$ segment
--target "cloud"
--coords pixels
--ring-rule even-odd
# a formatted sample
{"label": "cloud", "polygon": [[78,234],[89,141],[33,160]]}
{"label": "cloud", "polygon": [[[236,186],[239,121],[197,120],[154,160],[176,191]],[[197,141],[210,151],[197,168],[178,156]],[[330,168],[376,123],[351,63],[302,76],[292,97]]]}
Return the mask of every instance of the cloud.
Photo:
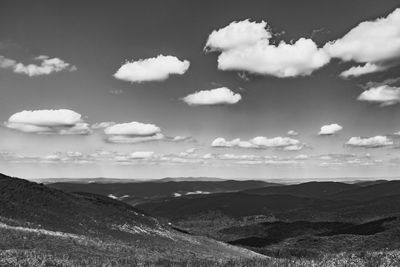
{"label": "cloud", "polygon": [[387,69],[387,67],[381,66],[373,63],[369,63],[369,62],[361,66],[354,66],[347,70],[342,72],[340,75],[340,77],[344,78],[353,77],[357,77],[366,74],[382,71]]}
{"label": "cloud", "polygon": [[189,140],[193,140],[192,137],[188,136],[176,136],[172,138],[172,141],[177,142]]}
{"label": "cloud", "polygon": [[152,58],[142,59],[135,61],[127,62],[120,67],[114,75],[115,78],[118,79],[131,82],[136,82],[159,81],[166,80],[169,76],[173,74],[180,75],[184,74],[188,69],[190,65],[190,62],[186,60],[181,61],[177,57],[173,56],[168,56],[161,55]]}
{"label": "cloud", "polygon": [[[303,146],[299,140],[294,139],[287,137],[279,137],[269,138],[261,136],[252,138],[248,141],[243,141],[238,138],[228,141],[221,137],[216,138],[211,145],[213,147],[228,147],[251,148],[280,148],[288,150],[295,147],[296,149],[291,149],[293,150],[300,150]],[[297,148],[301,146],[301,148],[297,149]]]}
{"label": "cloud", "polygon": [[251,22],[248,20],[243,20],[245,21],[232,22],[227,26],[218,30],[214,30],[209,36],[206,45],[205,49],[209,49],[219,51],[234,49],[240,47],[252,45],[262,40],[267,40],[272,37],[272,34],[266,30],[267,24],[266,22],[262,21],[259,23],[255,22]]}
{"label": "cloud", "polygon": [[219,88],[208,90],[199,91],[182,98],[183,101],[189,105],[206,105],[227,104],[235,104],[241,100],[241,94],[236,94],[228,88],[224,87]]}
{"label": "cloud", "polygon": [[218,158],[224,160],[254,160],[259,159],[262,157],[255,155],[244,155],[226,154],[221,154],[223,155],[218,155]]}
{"label": "cloud", "polygon": [[[398,64],[400,53],[400,29],[398,25],[400,25],[400,9],[398,8],[386,17],[377,19],[372,21],[366,21],[361,23],[352,29],[345,35],[341,38],[328,43],[324,46],[324,50],[332,57],[339,58],[344,61],[351,61],[359,63],[368,63],[363,67],[353,68],[344,74],[357,74],[355,76],[378,71]],[[373,67],[374,65],[379,67]]]}
{"label": "cloud", "polygon": [[331,125],[326,125],[322,126],[319,133],[317,134],[322,135],[332,135],[342,130],[343,128],[343,127],[337,124],[329,124]]}
{"label": "cloud", "polygon": [[157,126],[153,124],[148,124],[137,122],[131,122],[129,123],[124,123],[116,124],[109,126],[104,129],[104,132],[107,136],[106,141],[112,143],[131,143],[131,144],[151,141],[160,140],[164,139],[164,135],[161,133],[161,129]]}
{"label": "cloud", "polygon": [[304,154],[302,154],[295,156],[294,159],[299,160],[305,160],[309,159],[309,156]]}
{"label": "cloud", "polygon": [[357,147],[374,148],[382,147],[387,146],[393,145],[393,141],[388,138],[385,136],[377,136],[373,137],[366,138],[356,137],[351,137],[346,143],[346,145]]}
{"label": "cloud", "polygon": [[57,110],[37,110],[29,111],[25,110],[11,115],[6,123],[5,121],[5,126],[12,129],[24,132],[43,134],[58,134],[62,135],[75,134],[80,135],[89,134],[91,131],[89,125],[83,121],[80,114],[74,111],[66,109],[61,109]]}
{"label": "cloud", "polygon": [[278,77],[290,77],[310,75],[315,70],[320,68],[329,62],[330,58],[324,50],[317,47],[312,39],[301,38],[293,43],[288,43],[281,41],[277,46],[269,41],[273,34],[266,28],[267,24],[263,21],[259,23],[246,20],[245,21],[233,22],[229,25],[221,29],[212,32],[207,40],[206,49],[220,52],[218,59],[218,68],[221,70],[230,70],[245,71],[256,74],[265,75],[270,75]]}
{"label": "cloud", "polygon": [[369,102],[378,103],[382,106],[387,106],[396,104],[400,103],[400,87],[394,87],[386,85],[382,85],[377,87],[373,87],[365,91],[356,99],[360,101],[365,101]]}
{"label": "cloud", "polygon": [[211,145],[213,147],[232,147],[251,148],[255,148],[256,146],[248,141],[241,141],[239,138],[228,141],[225,138],[219,137],[214,140],[213,141]]}
{"label": "cloud", "polygon": [[287,133],[287,135],[292,136],[297,136],[298,134],[299,133],[293,130],[289,130]]}
{"label": "cloud", "polygon": [[123,144],[133,144],[146,142],[163,140],[166,137],[162,134],[160,133],[149,136],[137,136],[121,135],[117,135],[107,136],[106,141],[110,143]]}
{"label": "cloud", "polygon": [[261,136],[259,136],[250,140],[251,143],[254,144],[259,147],[286,147],[300,144],[300,141],[287,137],[279,137],[269,138]]}
{"label": "cloud", "polygon": [[285,151],[299,151],[303,149],[304,148],[304,144],[295,144],[297,145],[292,145],[286,146],[282,149]]}
{"label": "cloud", "polygon": [[36,76],[44,75],[48,75],[55,72],[59,72],[65,70],[70,71],[74,71],[78,69],[74,66],[58,58],[52,58],[42,55],[35,58],[35,60],[40,62],[40,65],[34,64],[30,64],[26,65],[22,63],[16,61],[12,59],[7,58],[3,56],[0,56],[0,68],[9,69],[16,73],[25,74],[31,77]]}
{"label": "cloud", "polygon": [[129,122],[131,123],[126,123],[116,124],[108,127],[104,129],[104,133],[107,135],[117,135],[138,136],[149,136],[154,135],[161,132],[161,129],[157,126],[153,124],[146,124],[138,122]]}
{"label": "cloud", "polygon": [[130,158],[133,159],[146,159],[152,157],[154,154],[154,152],[150,151],[136,151],[138,152],[134,152],[130,154]]}
{"label": "cloud", "polygon": [[102,122],[98,123],[95,123],[91,125],[91,128],[95,129],[99,129],[106,128],[112,126],[116,124],[115,122]]}

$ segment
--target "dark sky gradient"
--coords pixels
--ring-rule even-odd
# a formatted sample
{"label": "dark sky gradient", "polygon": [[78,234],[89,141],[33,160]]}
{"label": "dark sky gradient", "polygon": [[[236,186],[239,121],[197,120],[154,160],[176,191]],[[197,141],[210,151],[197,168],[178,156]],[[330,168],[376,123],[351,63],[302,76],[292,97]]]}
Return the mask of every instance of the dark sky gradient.
{"label": "dark sky gradient", "polygon": [[[400,5],[398,1],[343,0],[327,1],[162,1],[14,1],[0,2],[0,54],[29,64],[33,57],[42,54],[60,58],[78,67],[76,72],[63,72],[37,77],[30,77],[0,69],[0,121],[6,121],[11,114],[24,110],[69,108],[85,116],[90,123],[106,121],[125,122],[135,121],[157,124],[168,136],[185,135],[192,136],[198,143],[174,143],[156,142],[133,145],[106,144],[98,133],[90,136],[43,136],[20,133],[4,128],[0,128],[0,150],[24,155],[43,156],[59,151],[80,151],[87,154],[100,149],[131,152],[136,151],[152,151],[163,154],[180,152],[192,147],[200,148],[199,153],[225,153],[271,155],[293,157],[299,154],[314,155],[333,153],[355,153],[361,155],[368,153],[380,159],[388,159],[400,156],[399,150],[390,148],[364,150],[348,148],[342,145],[352,136],[370,136],[391,134],[400,130],[399,106],[380,107],[356,100],[366,82],[398,77],[400,68],[347,80],[339,78],[338,74],[352,65],[334,60],[308,77],[290,78],[278,78],[249,75],[249,82],[239,78],[236,72],[217,70],[217,53],[203,54],[203,48],[210,33],[235,21],[246,19],[267,21],[274,33],[285,31],[278,39],[288,41],[310,36],[321,46],[328,41],[339,38],[360,22],[387,15]],[[0,163],[0,171],[25,177],[86,177],[97,176],[149,178],[169,176],[212,176],[246,178],[303,177],[392,176],[398,171],[398,166],[389,166],[323,168],[318,166],[319,162],[306,163],[304,167],[276,166],[242,166],[214,167],[184,164],[171,166],[153,165],[116,166],[97,164],[41,164],[40,169],[34,164],[4,162]],[[173,55],[192,62],[188,72],[161,82],[131,83],[118,80],[112,76],[125,60],[135,60],[159,55]],[[290,128],[300,133],[296,138],[308,144],[311,148],[296,152],[285,152],[273,150],[214,149],[209,146],[216,137],[249,139],[256,136],[284,136]],[[179,99],[196,91],[225,86],[242,95],[242,99],[237,105],[191,107]],[[336,122],[345,128],[336,136],[326,137],[317,136],[320,126]],[[122,94],[111,94],[110,90],[123,90]]]}

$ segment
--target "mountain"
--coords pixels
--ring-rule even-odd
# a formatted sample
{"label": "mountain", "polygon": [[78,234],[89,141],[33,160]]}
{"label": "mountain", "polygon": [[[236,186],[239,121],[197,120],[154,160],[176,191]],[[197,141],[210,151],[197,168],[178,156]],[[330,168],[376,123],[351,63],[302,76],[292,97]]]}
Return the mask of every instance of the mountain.
{"label": "mountain", "polygon": [[[192,255],[196,255],[195,260],[207,262],[264,259],[260,255],[247,250],[218,242],[207,238],[184,234],[129,205],[106,197],[88,193],[69,193],[43,185],[16,178],[0,175],[0,253],[0,265],[11,266],[39,266],[41,262],[48,262],[48,266],[97,266],[107,262],[115,266],[134,266],[144,264],[155,264],[166,265],[176,262],[189,262],[194,259]],[[67,265],[62,263],[67,260]]]}
{"label": "mountain", "polygon": [[371,200],[382,197],[396,195],[400,194],[400,181],[386,181],[388,182],[377,183],[370,185],[343,191],[332,194],[326,197],[330,199],[337,200],[341,200],[345,199],[347,200],[366,201]]}
{"label": "mountain", "polygon": [[187,196],[176,198],[169,198],[156,201],[139,204],[135,207],[155,216],[173,219],[187,218],[193,216],[212,211],[217,211],[227,216],[233,217],[237,217],[260,215],[277,215],[281,213],[300,209],[304,207],[325,210],[330,209],[347,204],[348,202],[317,199],[287,195],[266,195],[250,194],[246,192],[233,192],[229,193],[225,193],[196,196]]}
{"label": "mountain", "polygon": [[50,187],[60,189],[69,192],[84,192],[97,194],[106,196],[110,196],[130,204],[137,204],[152,199],[176,196],[199,194],[205,194],[223,192],[239,191],[254,188],[270,186],[273,186],[277,184],[251,180],[241,181],[232,180],[210,181],[182,181],[156,180],[156,181],[125,183],[96,183],[98,182],[84,184],[80,183],[56,183],[46,184]]}
{"label": "mountain", "polygon": [[329,195],[346,190],[355,189],[359,188],[359,186],[354,184],[349,184],[338,182],[305,182],[307,183],[296,184],[294,185],[278,186],[262,188],[258,188],[246,190],[246,192],[250,194],[267,195],[288,195],[305,197],[320,198],[324,196]]}

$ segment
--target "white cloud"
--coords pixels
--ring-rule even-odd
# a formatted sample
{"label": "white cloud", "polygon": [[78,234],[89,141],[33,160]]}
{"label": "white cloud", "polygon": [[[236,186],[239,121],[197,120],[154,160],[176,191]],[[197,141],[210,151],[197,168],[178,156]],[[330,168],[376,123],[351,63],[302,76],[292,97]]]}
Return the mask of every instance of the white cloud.
{"label": "white cloud", "polygon": [[366,74],[382,71],[387,69],[387,67],[381,66],[373,63],[369,63],[369,62],[361,66],[355,66],[350,68],[350,69],[343,71],[340,75],[340,77],[344,78],[353,77],[357,77]]}
{"label": "white cloud", "polygon": [[225,138],[219,137],[212,142],[211,146],[214,147],[232,147],[251,148],[255,148],[256,146],[248,141],[242,141],[238,138],[230,141],[225,140]]}
{"label": "white cloud", "polygon": [[112,143],[117,143],[132,144],[152,141],[161,140],[166,137],[161,133],[161,129],[157,126],[153,124],[148,124],[137,122],[131,122],[129,123],[125,123],[115,124],[105,128],[104,132],[107,136],[106,141]]}
{"label": "white cloud", "polygon": [[166,137],[163,134],[159,133],[156,134],[147,136],[139,136],[119,135],[112,135],[106,138],[106,141],[112,143],[129,144],[133,144],[146,142],[162,140]]}
{"label": "white cloud", "polygon": [[96,129],[106,128],[112,126],[116,124],[115,122],[101,122],[99,123],[95,123],[91,125],[91,128]]}
{"label": "white cloud", "polygon": [[217,51],[221,52],[218,58],[218,68],[222,70],[230,70],[247,71],[251,73],[281,77],[290,77],[310,75],[314,70],[318,69],[328,63],[330,59],[325,50],[318,48],[316,44],[311,39],[301,38],[293,43],[287,43],[282,41],[277,45],[270,43],[271,33],[266,27],[266,22],[252,22],[245,20],[246,21],[234,22],[227,26],[211,33],[207,42],[206,48],[213,51]]}
{"label": "white cloud", "polygon": [[199,91],[182,98],[183,101],[189,105],[206,105],[227,104],[235,104],[241,100],[241,94],[236,94],[228,88],[224,87],[220,87],[222,88],[218,88],[210,90],[205,90]]}
{"label": "white cloud", "polygon": [[305,160],[309,159],[309,156],[304,154],[302,154],[295,156],[294,159],[299,160]]}
{"label": "white cloud", "polygon": [[286,147],[300,144],[300,141],[287,137],[279,137],[269,138],[261,136],[259,136],[250,140],[250,142],[258,147]]}
{"label": "white cloud", "polygon": [[289,130],[287,133],[287,135],[292,136],[297,136],[298,134],[299,133],[293,130]]}
{"label": "white cloud", "polygon": [[297,144],[295,145],[286,146],[282,149],[285,151],[299,151],[303,149],[304,147],[304,145],[302,144]]}
{"label": "white cloud", "polygon": [[137,151],[130,154],[130,156],[131,159],[146,159],[152,157],[154,154],[154,152],[150,151]]}
{"label": "white cloud", "polygon": [[214,158],[214,155],[209,153],[205,154],[201,157],[204,159],[210,159]]}
{"label": "white cloud", "polygon": [[[381,66],[389,67],[393,64],[393,60],[398,60],[400,53],[400,9],[398,8],[386,17],[377,19],[372,21],[366,21],[361,23],[351,30],[344,37],[328,43],[323,47],[331,57],[339,58],[345,61],[352,61],[360,63],[364,63],[377,64]],[[355,72],[360,75],[366,73],[371,73],[373,70],[372,65],[367,65],[362,69],[354,69],[348,73]],[[380,68],[375,68],[375,72],[381,70]]]}
{"label": "white cloud", "polygon": [[107,135],[118,135],[139,136],[149,136],[154,135],[161,132],[161,129],[157,126],[153,124],[146,124],[138,122],[129,122],[131,123],[126,123],[116,124],[108,127],[104,129],[104,133]]}
{"label": "white cloud", "polygon": [[176,136],[172,138],[172,141],[177,142],[184,141],[192,139],[190,136]]}
{"label": "white cloud", "polygon": [[342,130],[343,128],[343,127],[337,124],[329,124],[331,125],[326,125],[322,126],[319,133],[317,134],[322,135],[332,135]]}
{"label": "white cloud", "polygon": [[272,34],[266,30],[267,23],[263,21],[259,23],[255,22],[251,22],[248,20],[243,20],[245,21],[232,22],[227,26],[218,30],[214,30],[209,36],[205,48],[207,48],[220,51],[224,50],[233,49],[244,46],[252,45],[261,40],[272,38]]}
{"label": "white cloud", "polygon": [[368,138],[355,137],[351,137],[346,143],[346,145],[358,147],[372,148],[376,148],[380,147],[393,145],[393,141],[388,138],[385,136],[377,136]]}
{"label": "white cloud", "polygon": [[398,87],[393,87],[386,85],[381,85],[383,86],[374,87],[364,91],[357,99],[360,101],[364,101],[378,103],[384,106],[392,105],[400,103],[400,88]]}
{"label": "white cloud", "polygon": [[[250,148],[280,148],[288,150],[299,150],[304,146],[298,140],[287,137],[279,137],[269,138],[261,136],[252,138],[248,141],[243,141],[238,138],[228,141],[221,137],[217,138],[212,142],[211,147],[229,147]],[[302,147],[299,149],[297,148]],[[290,149],[295,148],[297,149]]]}
{"label": "white cloud", "polygon": [[81,135],[90,133],[90,128],[87,123],[83,122],[81,114],[71,110],[65,109],[61,109],[57,110],[37,110],[29,111],[25,110],[11,115],[6,123],[5,121],[5,126],[12,129],[24,132],[46,134],[59,134],[63,135],[72,134],[76,134]]}
{"label": "white cloud", "polygon": [[226,154],[221,154],[223,155],[219,155],[218,158],[224,160],[253,160],[260,159],[260,156],[254,155],[244,155]]}
{"label": "white cloud", "polygon": [[69,63],[66,62],[58,58],[51,58],[47,56],[42,55],[35,58],[35,60],[40,61],[40,65],[32,64],[25,65],[25,64],[16,61],[12,59],[7,58],[3,56],[0,56],[0,68],[10,69],[16,73],[25,74],[31,77],[33,76],[48,75],[55,72],[59,72],[65,70],[71,71],[75,71],[77,68]]}
{"label": "white cloud", "polygon": [[126,81],[133,82],[159,81],[166,80],[169,76],[173,74],[180,75],[184,74],[188,69],[190,65],[190,62],[186,60],[181,61],[177,57],[173,56],[168,56],[161,55],[151,58],[146,59],[142,59],[135,61],[127,62],[120,67],[114,75],[115,78]]}
{"label": "white cloud", "polygon": [[251,46],[231,50],[223,51],[218,58],[218,68],[222,70],[231,70],[246,71],[257,74],[266,75],[270,75],[278,77],[292,77],[309,75],[315,70],[320,68],[329,62],[330,59],[323,50],[319,49],[315,43],[310,39],[301,38],[293,44],[289,44],[282,41],[277,46],[269,44],[269,41],[261,41]]}

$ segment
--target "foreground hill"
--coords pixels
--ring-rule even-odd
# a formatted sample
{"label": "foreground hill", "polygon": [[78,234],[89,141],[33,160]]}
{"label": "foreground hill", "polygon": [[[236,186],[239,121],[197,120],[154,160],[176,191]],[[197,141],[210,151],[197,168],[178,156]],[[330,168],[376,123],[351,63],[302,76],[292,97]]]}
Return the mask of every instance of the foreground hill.
{"label": "foreground hill", "polygon": [[[36,259],[45,258],[52,259],[52,264],[57,265],[65,259],[72,264],[64,266],[92,266],[103,261],[113,262],[118,266],[132,266],[145,262],[183,262],[193,260],[192,255],[196,255],[195,260],[206,262],[261,259],[260,255],[244,249],[225,244],[206,238],[184,234],[160,223],[157,219],[153,218],[126,204],[103,196],[88,194],[66,193],[57,189],[15,178],[0,175],[0,234],[2,238],[0,242],[1,257],[0,265],[12,266],[20,260],[30,257]],[[26,263],[28,267],[36,265]],[[20,262],[16,265],[25,265]]]}

